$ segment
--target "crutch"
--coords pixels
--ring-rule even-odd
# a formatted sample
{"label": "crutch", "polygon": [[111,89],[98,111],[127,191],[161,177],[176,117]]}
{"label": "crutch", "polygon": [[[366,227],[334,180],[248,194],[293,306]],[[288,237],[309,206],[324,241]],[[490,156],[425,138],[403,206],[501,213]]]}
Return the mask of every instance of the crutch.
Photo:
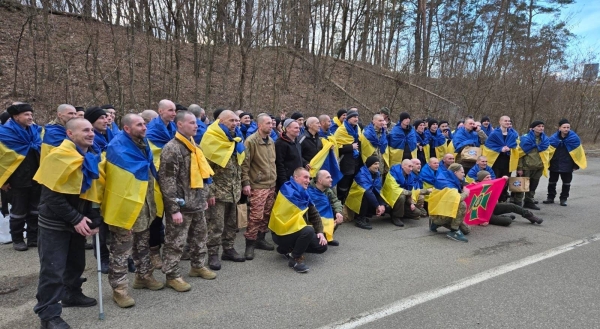
{"label": "crutch", "polygon": [[97,264],[98,284],[98,288],[99,316],[99,320],[104,320],[105,316],[104,315],[103,305],[102,288],[102,278],[101,265],[100,246],[99,233],[95,234],[96,252]]}

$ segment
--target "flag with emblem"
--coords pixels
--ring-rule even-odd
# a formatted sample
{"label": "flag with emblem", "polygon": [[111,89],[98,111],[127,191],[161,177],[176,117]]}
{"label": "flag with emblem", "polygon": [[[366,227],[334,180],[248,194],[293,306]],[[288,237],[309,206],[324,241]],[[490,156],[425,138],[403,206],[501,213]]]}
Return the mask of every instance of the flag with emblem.
{"label": "flag with emblem", "polygon": [[465,187],[470,190],[470,194],[465,200],[467,207],[464,222],[469,225],[479,225],[489,221],[493,213],[495,207],[501,194],[506,182],[503,178],[491,180],[470,184]]}

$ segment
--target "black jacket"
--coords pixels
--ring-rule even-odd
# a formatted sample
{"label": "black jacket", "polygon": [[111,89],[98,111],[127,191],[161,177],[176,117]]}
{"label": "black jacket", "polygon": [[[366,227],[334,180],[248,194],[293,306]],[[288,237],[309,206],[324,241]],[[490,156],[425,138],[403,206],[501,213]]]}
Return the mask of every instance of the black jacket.
{"label": "black jacket", "polygon": [[[362,158],[360,155],[356,158],[353,157],[353,149],[352,144],[347,144],[339,148],[339,160],[340,170],[343,175],[353,175],[359,171],[363,164],[362,162]],[[358,145],[358,150],[361,150],[360,143],[358,141],[359,147]]]}
{"label": "black jacket", "polygon": [[53,191],[42,184],[40,203],[38,208],[39,214],[38,226],[48,229],[73,232],[75,227],[85,216],[93,221],[87,225],[91,228],[98,227],[103,220],[99,213],[98,209],[92,209],[92,202],[80,198],[80,195],[64,194]]}
{"label": "black jacket", "polygon": [[294,141],[290,141],[283,133],[280,139],[279,137],[275,143],[276,159],[276,167],[277,173],[276,188],[279,189],[293,174],[294,170],[300,167],[305,167],[308,162],[303,159],[300,145]]}
{"label": "black jacket", "polygon": [[40,155],[37,151],[32,148],[31,147],[25,158],[17,168],[13,174],[8,178],[7,183],[9,183],[11,187],[19,188],[20,187],[30,187],[38,183],[32,180],[39,167],[40,161]]}
{"label": "black jacket", "polygon": [[301,147],[302,156],[305,161],[310,162],[314,157],[322,148],[322,142],[318,132],[314,136],[310,134],[307,128],[304,133],[300,135],[298,140]]}
{"label": "black jacket", "polygon": [[[556,149],[554,154],[551,160],[550,159],[549,171],[556,172],[560,172],[567,173],[572,172],[576,169],[578,169],[578,167],[573,160],[566,147],[564,143],[560,143]],[[559,133],[559,138],[563,139],[562,138]]]}

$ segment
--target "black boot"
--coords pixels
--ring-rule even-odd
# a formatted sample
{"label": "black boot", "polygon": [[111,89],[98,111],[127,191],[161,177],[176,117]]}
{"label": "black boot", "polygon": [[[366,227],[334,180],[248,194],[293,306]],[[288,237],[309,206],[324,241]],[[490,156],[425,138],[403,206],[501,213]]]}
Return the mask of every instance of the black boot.
{"label": "black boot", "polygon": [[254,240],[252,240],[246,239],[246,247],[244,256],[246,259],[247,260],[252,260],[254,257],[254,253],[256,241]]}
{"label": "black boot", "polygon": [[212,270],[220,270],[221,268],[221,264],[219,258],[217,254],[213,254],[215,255],[209,255],[208,261],[209,265],[209,268]]}
{"label": "black boot", "polygon": [[543,204],[553,204],[554,202],[554,198],[548,198],[548,199],[543,201]]}
{"label": "black boot", "polygon": [[534,210],[540,210],[540,209],[537,205],[533,204],[535,203],[525,202],[523,206],[523,208],[526,208]]}
{"label": "black boot", "polygon": [[544,220],[536,216],[532,213],[530,213],[526,216],[522,216],[527,219],[533,224],[541,224],[543,221]]}
{"label": "black boot", "polygon": [[560,205],[563,206],[567,206],[567,199],[562,199],[561,197],[560,201]]}
{"label": "black boot", "polygon": [[265,240],[265,232],[259,232],[257,238],[255,245],[255,248],[261,250],[266,250],[271,251],[275,249],[274,245],[270,244],[269,242]]}
{"label": "black boot", "polygon": [[41,329],[71,329],[71,327],[60,317],[55,317],[47,321],[42,320],[41,323]]}
{"label": "black boot", "polygon": [[224,249],[222,254],[221,256],[221,260],[227,260],[237,262],[245,262],[246,259],[237,253],[237,251],[233,248],[229,249]]}
{"label": "black boot", "polygon": [[17,251],[26,251],[29,249],[24,241],[16,242],[13,239],[13,249]]}
{"label": "black boot", "polygon": [[97,303],[96,299],[85,296],[82,292],[77,292],[69,295],[62,299],[61,303],[63,307],[67,308],[68,307],[89,307],[97,305]]}
{"label": "black boot", "polygon": [[367,222],[365,217],[361,216],[356,216],[355,219],[355,225],[360,228],[363,229],[371,230],[372,228],[372,226]]}

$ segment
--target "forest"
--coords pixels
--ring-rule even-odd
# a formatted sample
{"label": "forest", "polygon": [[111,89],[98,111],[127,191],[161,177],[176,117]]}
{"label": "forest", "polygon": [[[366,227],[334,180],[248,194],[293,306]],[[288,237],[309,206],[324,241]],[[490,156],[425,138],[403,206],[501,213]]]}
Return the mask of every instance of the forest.
{"label": "forest", "polygon": [[600,90],[597,79],[582,79],[583,64],[598,62],[596,54],[575,54],[569,49],[579,41],[570,31],[570,21],[562,20],[560,13],[575,0],[183,0],[21,0],[0,0],[0,79],[0,95],[5,105],[18,100],[33,103],[37,122],[49,121],[59,103],[87,106],[109,103],[116,105],[120,114],[154,108],[160,99],[168,98],[185,105],[198,103],[209,111],[221,107],[258,113],[302,112],[306,115],[326,113],[333,114],[340,108],[357,106],[365,122],[383,106],[390,108],[395,121],[404,110],[416,118],[432,117],[453,122],[467,115],[477,118],[488,114],[494,122],[501,115],[510,115],[517,129],[523,132],[532,120],[546,120],[547,132],[552,131],[561,117],[568,117],[573,127],[587,141],[595,143],[600,133]]}

